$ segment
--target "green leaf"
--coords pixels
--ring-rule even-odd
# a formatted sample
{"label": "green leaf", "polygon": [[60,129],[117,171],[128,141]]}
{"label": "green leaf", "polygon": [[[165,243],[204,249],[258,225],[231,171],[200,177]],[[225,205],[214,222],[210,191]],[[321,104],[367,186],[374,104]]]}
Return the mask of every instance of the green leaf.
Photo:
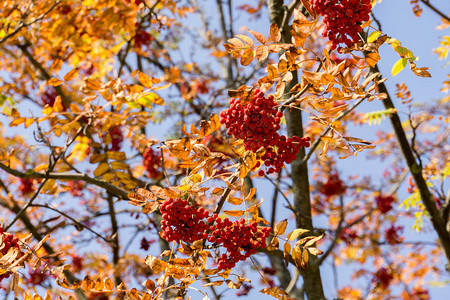
{"label": "green leaf", "polygon": [[408,60],[407,58],[400,58],[393,66],[391,72],[393,76],[395,76],[399,73],[406,67]]}

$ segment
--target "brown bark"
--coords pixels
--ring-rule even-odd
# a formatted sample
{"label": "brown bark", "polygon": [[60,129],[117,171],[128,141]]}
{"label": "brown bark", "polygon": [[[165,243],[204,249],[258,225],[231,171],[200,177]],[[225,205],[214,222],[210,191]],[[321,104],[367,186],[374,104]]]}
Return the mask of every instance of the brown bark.
{"label": "brown bark", "polygon": [[[293,184],[293,189],[294,207],[297,227],[308,229],[314,231],[311,214],[311,208],[309,188],[308,168],[307,163],[302,161],[305,156],[305,151],[303,147],[299,152],[296,159],[291,165],[291,176]],[[325,299],[317,257],[311,257],[305,270],[301,270],[301,274],[304,280],[304,284],[303,288],[308,299],[315,300]],[[271,23],[276,23],[283,34],[282,39],[283,42],[290,42],[291,36],[288,28],[282,28],[286,25],[281,22],[289,18],[283,15],[289,10],[283,4],[283,0],[269,0],[268,3],[270,19]],[[285,115],[287,124],[287,128],[289,137],[295,135],[301,137],[303,136],[302,114],[300,110],[296,109],[290,111],[286,110]],[[293,72],[294,78],[290,83],[286,85],[286,91],[289,91],[291,87],[298,83],[298,77],[296,72]]]}

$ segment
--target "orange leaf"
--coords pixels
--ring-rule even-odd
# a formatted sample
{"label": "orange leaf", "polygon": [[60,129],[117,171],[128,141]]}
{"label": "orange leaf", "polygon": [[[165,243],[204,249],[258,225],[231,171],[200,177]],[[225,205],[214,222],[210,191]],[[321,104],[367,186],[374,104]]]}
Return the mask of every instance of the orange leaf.
{"label": "orange leaf", "polygon": [[73,69],[67,73],[64,77],[65,82],[66,81],[69,81],[73,79],[78,73],[79,69],[78,68],[74,68],[76,69]]}
{"label": "orange leaf", "polygon": [[62,81],[60,79],[56,78],[52,78],[48,80],[47,83],[49,85],[54,86],[58,86],[62,84]]}
{"label": "orange leaf", "polygon": [[230,216],[235,217],[239,217],[243,215],[244,213],[244,211],[240,210],[224,210],[224,213]]}
{"label": "orange leaf", "polygon": [[241,59],[241,65],[245,66],[250,64],[253,60],[255,57],[255,53],[253,49],[251,48],[249,48],[245,50]]}
{"label": "orange leaf", "polygon": [[266,43],[266,39],[263,34],[260,33],[255,31],[249,30],[248,29],[249,33],[251,33],[256,39],[256,40],[262,44],[265,44]]}
{"label": "orange leaf", "polygon": [[277,24],[273,23],[270,26],[270,37],[272,41],[278,43],[281,39],[281,34]]}
{"label": "orange leaf", "polygon": [[139,82],[145,87],[147,88],[151,88],[153,85],[153,83],[150,77],[142,72],[139,72],[137,73]]}
{"label": "orange leaf", "polygon": [[282,235],[285,231],[287,227],[288,221],[287,223],[287,219],[284,219],[275,226],[275,235]]}

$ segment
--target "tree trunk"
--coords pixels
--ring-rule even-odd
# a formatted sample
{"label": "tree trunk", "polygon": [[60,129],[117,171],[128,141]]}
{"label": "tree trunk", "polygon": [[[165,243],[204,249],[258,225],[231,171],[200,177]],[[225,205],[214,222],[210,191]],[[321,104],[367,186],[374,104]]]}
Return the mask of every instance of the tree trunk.
{"label": "tree trunk", "polygon": [[[302,160],[305,155],[305,151],[303,147],[297,155],[296,159],[291,165],[292,172],[291,176],[293,184],[293,191],[295,215],[297,228],[304,228],[312,231],[314,230],[312,222],[308,172],[307,162],[303,163]],[[323,289],[318,261],[316,257],[311,256],[306,269],[300,271],[304,281],[303,288],[308,299],[313,300],[325,299]],[[286,10],[282,0],[269,0],[268,3],[270,19],[271,23],[276,23],[282,32],[282,42],[291,42],[291,36],[288,28],[282,28],[282,23]],[[286,110],[285,114],[287,125],[287,129],[289,137],[295,136],[303,137],[303,133],[302,114],[300,110],[296,109]],[[288,92],[294,85],[298,83],[298,79],[297,72],[293,72],[293,80],[287,84],[285,92]]]}

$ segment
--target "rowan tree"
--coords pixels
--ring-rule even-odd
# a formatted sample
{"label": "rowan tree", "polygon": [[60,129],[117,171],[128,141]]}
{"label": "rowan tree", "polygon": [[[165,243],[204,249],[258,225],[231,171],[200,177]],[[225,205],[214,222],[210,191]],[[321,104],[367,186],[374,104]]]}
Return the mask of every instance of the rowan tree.
{"label": "rowan tree", "polygon": [[[380,1],[360,0],[276,0],[236,3],[232,1],[112,0],[55,1],[5,0],[0,5],[0,104],[2,109],[0,147],[0,287],[5,298],[44,299],[217,299],[261,293],[278,299],[430,299],[430,279],[445,285],[450,269],[450,213],[448,127],[450,111],[448,96],[424,103],[413,98],[406,83],[398,84],[395,90],[388,90],[385,81],[403,71],[434,81],[426,66],[419,66],[414,51],[401,44],[401,37],[390,37],[380,29],[381,22],[371,9]],[[410,0],[412,12],[419,18],[423,8],[430,9],[442,21],[441,29],[450,26],[449,16],[428,0]],[[360,163],[373,157],[380,168],[386,168],[381,179],[346,168],[346,162]],[[390,74],[381,74],[378,67],[381,47],[390,48],[399,57]],[[365,136],[365,128],[389,118],[391,126],[373,136]],[[435,50],[442,60],[448,57],[450,36],[443,36],[440,47]],[[331,289],[324,279],[350,274],[352,279]],[[385,107],[364,113],[360,105]],[[445,80],[441,91],[448,93],[450,81]]]}

